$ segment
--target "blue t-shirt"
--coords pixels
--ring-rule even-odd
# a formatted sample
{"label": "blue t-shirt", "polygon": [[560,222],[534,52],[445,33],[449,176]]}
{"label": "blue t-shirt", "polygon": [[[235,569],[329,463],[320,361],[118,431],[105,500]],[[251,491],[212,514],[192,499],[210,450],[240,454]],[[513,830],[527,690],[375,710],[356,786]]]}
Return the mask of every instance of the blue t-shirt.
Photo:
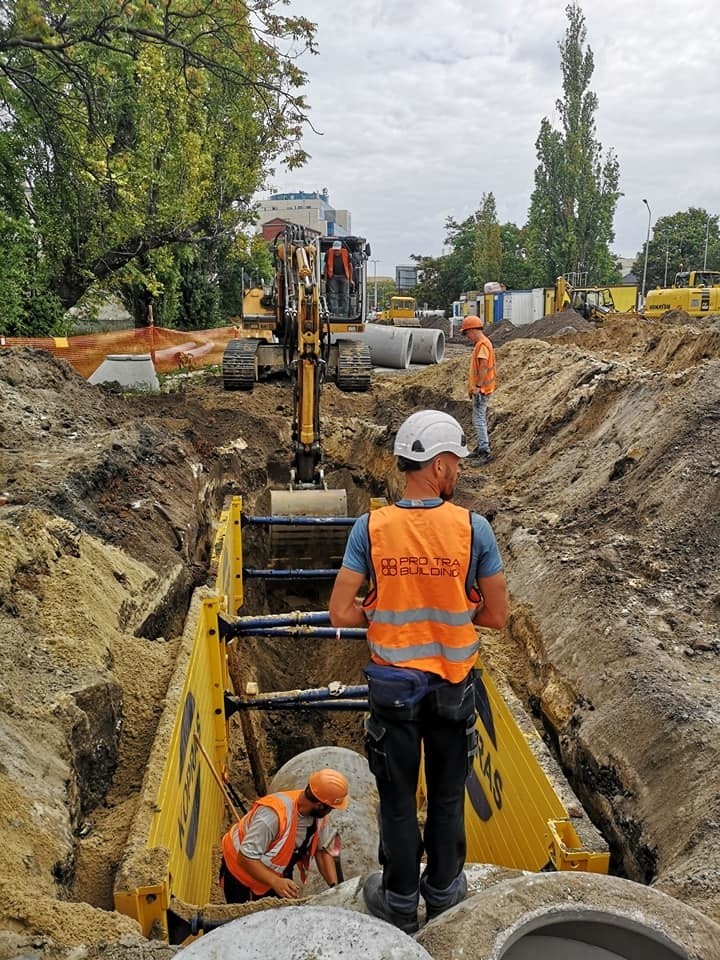
{"label": "blue t-shirt", "polygon": [[[470,512],[473,536],[470,572],[478,579],[486,578],[495,575],[504,568],[493,531],[488,521],[482,515]],[[371,572],[370,547],[368,533],[369,513],[365,513],[358,518],[351,529],[344,554],[342,565],[355,572],[369,576]],[[395,505],[402,508],[431,508],[439,506],[444,502],[439,498],[423,500],[400,499]]]}

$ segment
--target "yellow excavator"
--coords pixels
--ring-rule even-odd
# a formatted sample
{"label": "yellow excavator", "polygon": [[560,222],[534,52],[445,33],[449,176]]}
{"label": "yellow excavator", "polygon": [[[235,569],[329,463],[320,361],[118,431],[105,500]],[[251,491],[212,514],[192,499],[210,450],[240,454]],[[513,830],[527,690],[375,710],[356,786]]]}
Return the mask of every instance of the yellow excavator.
{"label": "yellow excavator", "polygon": [[673,287],[652,289],[647,293],[644,306],[644,315],[649,318],[657,318],[671,310],[680,310],[695,318],[699,318],[711,314],[720,313],[720,271],[705,270],[681,271],[675,275]]}
{"label": "yellow excavator", "polygon": [[[223,387],[228,390],[252,390],[256,382],[277,374],[293,377],[296,365],[301,358],[304,366],[318,365],[320,379],[335,382],[342,391],[366,391],[370,389],[371,359],[367,344],[343,338],[343,334],[355,334],[364,332],[367,309],[367,262],[372,250],[364,238],[353,236],[338,238],[313,235],[302,226],[288,225],[274,240],[274,276],[271,284],[265,287],[253,287],[245,293],[239,327],[240,335],[228,343],[222,361]],[[342,311],[334,313],[329,309],[323,267],[333,244],[339,242],[352,266],[353,281],[349,297]]]}
{"label": "yellow excavator", "polygon": [[[319,553],[331,564],[341,559],[348,528],[346,490],[329,490],[324,478],[320,405],[321,387],[328,378],[345,391],[364,391],[370,388],[371,359],[367,344],[342,338],[342,333],[361,331],[366,308],[366,263],[371,251],[364,238],[346,237],[340,241],[352,263],[353,289],[341,315],[329,312],[322,268],[336,238],[313,236],[301,226],[289,225],[274,240],[275,275],[270,289],[252,299],[254,312],[245,315],[243,332],[252,334],[229,342],[223,358],[223,381],[226,389],[252,389],[256,381],[278,370],[291,379],[293,390],[293,408],[291,426],[293,459],[288,487],[270,491],[270,515],[257,521],[269,526],[272,562],[311,565]],[[322,539],[322,549],[315,551],[315,539]],[[313,537],[313,526],[319,536]]]}

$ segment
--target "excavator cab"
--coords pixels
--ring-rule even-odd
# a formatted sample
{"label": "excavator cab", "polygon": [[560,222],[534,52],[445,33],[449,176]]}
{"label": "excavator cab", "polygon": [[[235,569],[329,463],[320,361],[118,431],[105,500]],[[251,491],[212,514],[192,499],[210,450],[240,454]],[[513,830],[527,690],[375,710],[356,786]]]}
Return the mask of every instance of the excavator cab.
{"label": "excavator cab", "polygon": [[595,320],[615,311],[614,302],[610,290],[606,288],[586,288],[579,290],[572,290],[571,306],[587,320]]}
{"label": "excavator cab", "polygon": [[573,286],[565,275],[556,279],[554,308],[556,312],[571,308],[588,320],[601,320],[605,315],[615,312],[615,305],[610,288]]}
{"label": "excavator cab", "polygon": [[[370,244],[363,238],[354,236],[338,237],[318,237],[321,297],[327,313],[332,334],[363,332],[368,307],[367,300],[367,263],[371,253]],[[345,287],[343,280],[347,281],[347,297],[338,297],[334,289],[335,277],[339,278],[341,288]]]}

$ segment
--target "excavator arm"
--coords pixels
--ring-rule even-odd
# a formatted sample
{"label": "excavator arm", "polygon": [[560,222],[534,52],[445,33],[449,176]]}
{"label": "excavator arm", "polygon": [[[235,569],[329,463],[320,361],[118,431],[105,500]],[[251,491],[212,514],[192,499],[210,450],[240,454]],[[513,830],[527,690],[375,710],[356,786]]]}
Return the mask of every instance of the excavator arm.
{"label": "excavator arm", "polygon": [[292,486],[300,489],[308,487],[320,489],[324,486],[320,466],[322,457],[320,407],[320,390],[324,377],[324,334],[316,259],[317,247],[306,238],[303,229],[295,226],[286,231],[281,242],[276,244],[276,257],[278,261],[278,272],[283,272],[282,282],[277,285],[277,305],[279,325],[284,332],[285,364],[293,385],[293,412],[291,428],[294,457],[292,472]]}

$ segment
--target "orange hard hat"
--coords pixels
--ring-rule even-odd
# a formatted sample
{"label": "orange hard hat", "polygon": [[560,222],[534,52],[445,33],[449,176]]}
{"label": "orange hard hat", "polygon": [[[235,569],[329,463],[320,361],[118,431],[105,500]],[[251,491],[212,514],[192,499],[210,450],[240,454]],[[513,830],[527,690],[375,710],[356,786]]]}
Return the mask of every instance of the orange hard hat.
{"label": "orange hard hat", "polygon": [[468,315],[463,320],[460,329],[462,333],[464,333],[472,329],[484,329],[484,319],[475,315]]}
{"label": "orange hard hat", "polygon": [[343,774],[333,768],[324,768],[311,774],[308,781],[308,786],[313,796],[320,802],[332,808],[345,809],[349,802],[349,785]]}

